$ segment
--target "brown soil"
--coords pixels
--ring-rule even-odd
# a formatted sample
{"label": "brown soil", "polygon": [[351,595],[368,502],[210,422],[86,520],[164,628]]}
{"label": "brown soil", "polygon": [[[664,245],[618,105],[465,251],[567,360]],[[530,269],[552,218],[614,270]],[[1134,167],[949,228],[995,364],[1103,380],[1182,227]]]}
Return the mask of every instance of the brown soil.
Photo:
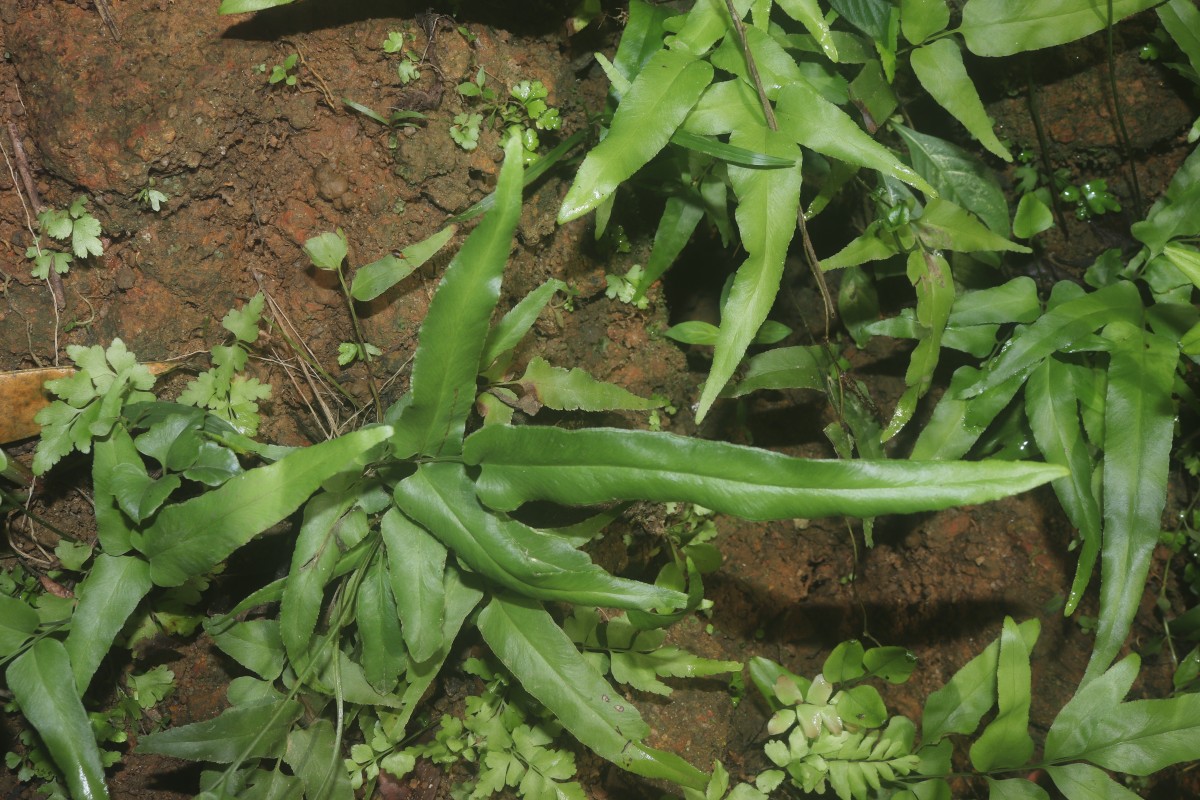
{"label": "brown soil", "polygon": [[[64,276],[65,303],[58,314],[48,287],[31,278],[25,256],[34,201],[8,169],[0,170],[0,370],[55,365],[67,344],[106,343],[118,335],[145,361],[202,352],[224,339],[219,320],[228,309],[263,289],[321,363],[334,366],[338,343],[351,338],[343,300],[328,276],[311,269],[300,245],[313,234],[343,228],[352,247],[351,264],[364,264],[426,237],[491,189],[500,156],[494,131],[470,154],[455,146],[446,131],[461,102],[452,87],[482,66],[497,86],[528,78],[545,82],[570,134],[601,104],[607,86],[587,55],[613,41],[615,20],[575,38],[564,33],[562,3],[531,3],[520,20],[484,2],[459,15],[474,41],[442,25],[433,44],[446,91],[435,106],[440,80],[428,64],[416,86],[404,89],[379,45],[393,29],[414,34],[418,51],[427,44],[412,3],[293,6],[249,18],[216,16],[216,3],[133,0],[110,4],[117,39],[90,2],[2,0],[0,108],[27,156],[41,201],[61,208],[86,193],[105,230],[106,254]],[[671,635],[702,655],[737,660],[763,654],[802,674],[814,674],[837,641],[866,637],[912,649],[921,662],[911,682],[887,691],[888,708],[918,719],[923,699],[996,635],[1004,615],[1041,618],[1044,630],[1036,654],[1034,724],[1044,730],[1081,676],[1092,639],[1058,611],[1074,570],[1070,529],[1047,491],[985,506],[880,522],[869,550],[856,526],[837,520],[752,524],[720,519],[725,566],[706,581],[714,612],[680,624]],[[633,221],[634,252],[602,261],[588,222],[557,227],[553,220],[569,178],[560,172],[528,194],[506,283],[506,303],[555,276],[580,292],[573,311],[559,309],[539,322],[534,352],[643,393],[665,393],[682,411],[666,424],[681,433],[695,432],[688,410],[703,376],[703,353],[686,353],[657,335],[672,314],[659,291],[645,313],[605,298],[604,272],[624,273],[649,247]],[[765,712],[750,690],[739,705],[719,681],[679,682],[670,702],[637,698],[661,745],[706,768],[718,758],[744,778],[762,768]],[[1105,175],[1121,198],[1131,196],[1115,143],[1101,64],[1042,87],[1042,112],[1056,162],[1085,179]],[[1181,133],[1195,116],[1162,69],[1125,52],[1117,62],[1144,196],[1155,197],[1184,154]],[[778,393],[748,400],[741,416],[731,408],[702,434],[759,443],[796,455],[830,455],[819,433],[829,412],[810,396]],[[443,257],[372,304],[365,316],[367,339],[383,348],[391,399],[404,389],[416,332],[445,261]],[[180,688],[163,710],[177,725],[217,714],[233,665],[201,639],[155,642],[141,664],[169,663]],[[286,445],[317,441],[346,416],[316,416],[278,336],[251,368],[277,389],[260,434]],[[112,778],[113,797],[191,797],[199,770],[180,761],[131,754]],[[1075,223],[1031,267],[1075,274],[1127,227],[1127,217]],[[903,359],[879,342],[853,356],[855,369],[885,408],[900,392]],[[660,792],[593,761],[582,761],[581,775],[593,798],[657,797]],[[42,514],[85,537],[89,534],[88,508],[71,490],[53,486],[37,501]],[[344,97],[380,111],[429,98],[428,122],[391,131],[341,105]],[[1135,629],[1135,647],[1162,635],[1153,602],[1165,580],[1178,598],[1162,553]],[[1026,145],[1036,143],[1020,101],[1007,98],[991,107],[1005,134]],[[1170,691],[1170,659],[1148,654],[1140,691],[1162,697]],[[269,86],[264,73],[293,53],[303,55],[299,87]],[[151,179],[170,199],[157,214],[133,200]],[[332,372],[363,403],[368,395],[360,368]],[[1159,797],[1195,796],[1196,787],[1173,775],[1156,790]],[[697,293],[685,278],[672,296],[676,315]],[[819,321],[816,293],[799,285],[800,305]],[[0,798],[26,796],[7,773],[0,776]],[[3,750],[18,726],[9,718],[0,731]],[[15,168],[12,141],[0,130],[6,158]],[[182,375],[164,381],[168,396],[187,379]],[[20,460],[32,453],[29,443],[8,450]],[[636,557],[621,549],[608,563]]]}

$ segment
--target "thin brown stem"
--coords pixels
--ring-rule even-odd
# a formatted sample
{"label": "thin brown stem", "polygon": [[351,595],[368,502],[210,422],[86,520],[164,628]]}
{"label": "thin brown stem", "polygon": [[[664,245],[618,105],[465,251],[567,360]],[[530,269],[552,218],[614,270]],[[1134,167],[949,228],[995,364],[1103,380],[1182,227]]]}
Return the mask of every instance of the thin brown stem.
{"label": "thin brown stem", "polygon": [[778,125],[773,108],[768,98],[748,43],[744,23],[737,12],[732,0],[725,0],[734,29],[739,41],[747,66],[751,78],[754,84],[767,121],[768,127],[772,130],[778,130]]}

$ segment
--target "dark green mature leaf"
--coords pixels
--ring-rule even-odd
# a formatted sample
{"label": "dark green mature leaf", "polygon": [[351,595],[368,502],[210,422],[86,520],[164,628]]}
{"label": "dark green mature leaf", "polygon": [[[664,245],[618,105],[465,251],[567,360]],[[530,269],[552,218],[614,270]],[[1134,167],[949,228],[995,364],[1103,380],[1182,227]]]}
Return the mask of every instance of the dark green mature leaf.
{"label": "dark green mature leaf", "polygon": [[748,167],[763,167],[784,168],[794,166],[794,160],[771,155],[726,143],[710,136],[703,136],[681,129],[675,132],[670,139],[671,143],[700,154],[711,156],[733,165]]}
{"label": "dark green mature leaf", "polygon": [[[996,234],[1006,237],[1009,233],[1008,204],[993,171],[973,154],[945,140],[912,130],[897,123],[891,123],[892,127],[907,143],[913,168],[931,183],[942,197],[975,214]],[[937,0],[938,5],[944,5],[943,0]]]}
{"label": "dark green mature leaf", "polygon": [[456,556],[482,575],[518,593],[535,598],[606,607],[646,610],[683,607],[687,599],[682,593],[612,576],[593,563],[589,557],[561,538],[491,514],[477,503],[473,485],[461,464],[433,463],[422,465],[415,474],[396,487],[396,501],[401,510],[442,541]]}
{"label": "dark green mature leaf", "polygon": [[989,792],[989,800],[1050,800],[1049,794],[1036,783],[1024,778],[1018,778],[999,780],[988,776],[987,781]]}
{"label": "dark green mature leaf", "polygon": [[218,648],[242,665],[265,680],[273,680],[281,674],[285,660],[285,649],[279,630],[279,621],[272,619],[252,619],[235,623],[231,626],[211,626],[206,624],[206,628]]}
{"label": "dark green mature leaf", "polygon": [[760,389],[806,389],[823,390],[826,385],[825,379],[830,363],[829,354],[821,346],[794,346],[774,349],[752,358],[747,361],[743,379],[730,387],[728,396],[739,397]]}
{"label": "dark green mature leaf", "polygon": [[162,586],[178,586],[191,577],[202,575],[258,534],[290,515],[330,477],[352,466],[367,450],[392,436],[390,425],[368,427],[327,442],[294,451],[275,463],[245,472],[196,498],[171,506],[161,511],[152,525],[136,538],[135,545],[149,558],[153,583]]}
{"label": "dark green mature leaf", "polygon": [[79,696],[68,653],[62,643],[55,639],[43,638],[9,664],[6,673],[7,685],[25,717],[37,731],[55,764],[62,773],[72,797],[78,800],[102,800],[109,797],[99,750],[88,718]]}
{"label": "dark green mature leaf", "polygon": [[[944,687],[931,694],[925,704],[922,717],[922,741],[927,744],[935,743],[951,734],[969,734],[974,732],[982,719],[997,701],[997,674],[1000,652],[1000,640],[995,640],[957,672]],[[1028,620],[1016,626],[1026,652],[1031,651],[1038,637],[1040,626],[1037,620]]]}
{"label": "dark green mature leaf", "polygon": [[325,588],[331,578],[341,554],[336,538],[336,530],[356,499],[348,492],[323,492],[316,495],[305,505],[303,519],[292,555],[287,581],[284,587],[280,607],[280,634],[289,656],[295,662],[301,662],[309,649],[324,600]]}
{"label": "dark green mature leaf", "polygon": [[654,281],[661,277],[675,261],[691,237],[704,215],[704,208],[701,198],[673,195],[667,198],[655,235],[653,245],[634,298],[635,302],[642,297]]}
{"label": "dark green mature leaf", "polygon": [[1082,687],[1060,713],[1046,739],[1045,756],[1048,761],[1085,760],[1109,770],[1135,775],[1148,775],[1171,765],[1200,758],[1200,694],[1183,694],[1169,699],[1120,702],[1136,678],[1140,662],[1136,655],[1130,655]]}
{"label": "dark green mature leaf", "polygon": [[320,719],[305,728],[292,730],[287,737],[287,745],[283,759],[303,782],[305,800],[353,800],[354,795],[338,744],[340,737],[329,719]]}
{"label": "dark green mature leaf", "polygon": [[71,629],[64,644],[70,659],[78,694],[83,695],[101,661],[112,647],[113,642],[129,617],[151,587],[149,564],[140,558],[99,554],[91,571],[76,589],[78,603],[72,617]]}
{"label": "dark green mature leaf", "polygon": [[1106,337],[1114,342],[1109,364],[1105,411],[1105,434],[1103,472],[1104,523],[1101,556],[1100,610],[1095,645],[1082,683],[1095,679],[1108,667],[1124,643],[1143,592],[1154,548],[1158,541],[1165,498],[1175,410],[1172,393],[1178,350],[1175,342],[1125,323],[1112,323],[1106,330]]}
{"label": "dark green mature leaf", "polygon": [[927,204],[921,217],[914,225],[926,247],[962,252],[993,251],[1031,252],[1028,247],[1014,243],[990,230],[956,204],[942,198],[935,198]]}
{"label": "dark green mature leaf", "polygon": [[[1032,3],[1025,0],[968,0],[963,9],[962,24],[959,29],[971,51],[980,56],[1003,56],[1067,43],[1104,29],[1108,22],[1106,4],[1095,0],[1040,0]],[[1113,23],[1158,4],[1159,0],[1112,0]]]}
{"label": "dark green mature leaf", "polygon": [[659,50],[641,69],[616,110],[608,136],[587,154],[563,203],[558,216],[559,223],[564,224],[593,210],[664,147],[712,79],[714,70],[709,63],[683,50]]}
{"label": "dark green mature leaf", "polygon": [[901,0],[901,29],[906,39],[913,44],[920,44],[934,34],[946,29],[950,19],[950,10],[946,0]]}
{"label": "dark green mature leaf", "polygon": [[1064,475],[1061,467],[1023,462],[986,462],[982,463],[804,460],[752,448],[661,433],[600,428],[574,431],[553,428],[492,426],[470,436],[464,454],[469,464],[483,466],[476,490],[485,503],[500,510],[511,510],[530,500],[544,499],[567,504],[583,505],[621,500],[686,501],[753,520],[805,518],[835,515],[869,517],[884,513],[907,513],[987,501],[1023,491]]}
{"label": "dark green mature leaf", "polygon": [[966,71],[958,44],[952,38],[941,38],[929,44],[915,49],[911,54],[911,66],[919,81],[934,99],[953,116],[960,121],[984,148],[1006,161],[1012,161],[1012,155],[996,136],[989,118],[972,80]]}
{"label": "dark green mature leaf", "polygon": [[233,763],[246,758],[263,757],[278,757],[290,726],[300,718],[304,708],[298,701],[279,699],[251,705],[228,708],[215,718],[173,728],[140,737],[137,752],[171,756],[184,759],[222,763]]}
{"label": "dark green mature leaf", "polygon": [[[361,659],[364,677],[375,690],[383,692],[393,689],[408,663],[406,651],[386,558],[382,553],[368,564],[356,596],[355,620],[362,649]],[[443,603],[443,629],[445,624]]]}
{"label": "dark green mature leaf", "polygon": [[987,392],[965,400],[961,398],[961,392],[980,380],[984,374],[969,365],[955,370],[949,387],[937,404],[929,421],[922,429],[910,455],[911,459],[916,461],[958,459],[968,453],[994,419],[1007,407],[1024,383],[1024,376],[1016,375]]}
{"label": "dark green mature leaf", "polygon": [[900,161],[894,153],[874,140],[837,106],[825,99],[804,80],[785,87],[779,93],[777,114],[780,130],[793,138],[795,142],[830,157],[860,166],[878,170],[916,188],[929,196],[936,196],[937,192],[920,174]]}
{"label": "dark green mature leaf", "polygon": [[1141,299],[1134,284],[1128,281],[1120,281],[1095,292],[1067,301],[1050,310],[1035,322],[1015,335],[999,358],[992,362],[980,379],[960,392],[960,397],[969,398],[994,389],[1012,377],[1027,375],[1042,359],[1111,322],[1119,320],[1135,323],[1140,321],[1143,309]]}
{"label": "dark green mature leaf", "polygon": [[1157,9],[1157,13],[1163,26],[1187,58],[1193,70],[1200,74],[1200,11],[1191,0],[1171,0]]}
{"label": "dark green mature leaf", "polygon": [[613,62],[619,73],[628,79],[640,72],[646,63],[661,47],[665,20],[676,13],[674,9],[640,0],[631,0],[628,7],[628,15]]}
{"label": "dark green mature leaf", "polygon": [[788,246],[795,231],[801,182],[800,149],[779,133],[763,127],[747,132],[735,132],[730,141],[784,157],[795,158],[795,166],[789,169],[765,170],[729,166],[729,175],[739,202],[735,214],[747,258],[738,269],[724,309],[711,369],[697,406],[697,421],[702,420],[734,373],[771,309],[779,288]]}
{"label": "dark green mature leaf", "polygon": [[971,763],[981,772],[1016,768],[1025,764],[1033,753],[1034,744],[1029,732],[1029,711],[1031,703],[1031,680],[1030,649],[1025,644],[1022,633],[1013,619],[1006,616],[1000,640],[1000,649],[997,670],[997,714],[970,748]]}
{"label": "dark green mature leaf", "polygon": [[460,452],[465,420],[474,403],[476,376],[490,324],[490,318],[498,300],[502,276],[520,214],[521,198],[522,147],[516,136],[509,142],[495,193],[496,206],[473,231],[446,270],[420,330],[420,342],[414,360],[411,382],[412,403],[401,414],[395,446],[405,454],[454,455]]}
{"label": "dark green mature leaf", "polygon": [[406,517],[395,508],[390,508],[383,517],[380,527],[387,555],[391,588],[401,622],[403,638],[414,660],[426,661],[443,647],[442,633],[445,616],[445,594],[444,577],[448,552],[441,542]]}
{"label": "dark green mature leaf", "polygon": [[701,789],[707,784],[707,776],[673,754],[657,751],[639,743],[650,731],[637,710],[593,669],[554,620],[539,604],[526,600],[495,597],[479,615],[477,625],[487,644],[528,693],[544,705],[573,736],[602,757],[633,773],[646,777],[666,779],[682,786]]}
{"label": "dark green mature leaf", "polygon": [[1140,796],[1117,782],[1102,770],[1090,764],[1082,763],[1060,765],[1050,765],[1046,769],[1054,783],[1068,800],[1138,800]]}
{"label": "dark green mature leaf", "polygon": [[1076,574],[1063,611],[1070,616],[1078,605],[1089,582],[1099,551],[1101,539],[1101,514],[1099,501],[1092,489],[1095,464],[1085,437],[1078,411],[1078,399],[1071,388],[1070,368],[1058,359],[1048,358],[1031,373],[1027,382],[1025,396],[1026,415],[1038,447],[1048,462],[1062,465],[1070,470],[1070,475],[1053,482],[1053,488],[1069,519],[1079,531],[1083,544],[1080,552]]}

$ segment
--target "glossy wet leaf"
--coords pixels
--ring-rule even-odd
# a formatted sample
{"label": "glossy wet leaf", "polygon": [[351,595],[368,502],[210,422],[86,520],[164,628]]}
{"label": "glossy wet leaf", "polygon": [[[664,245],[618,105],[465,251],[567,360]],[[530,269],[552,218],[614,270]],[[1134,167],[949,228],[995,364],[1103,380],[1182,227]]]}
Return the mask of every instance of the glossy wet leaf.
{"label": "glossy wet leaf", "polygon": [[1101,549],[1100,609],[1095,644],[1083,683],[1098,677],[1122,648],[1139,605],[1161,527],[1176,409],[1171,398],[1178,355],[1175,343],[1131,325],[1114,322],[1105,334],[1115,344],[1110,356],[1105,407],[1105,437],[1103,467],[1103,545]]}
{"label": "glossy wet leaf", "polygon": [[368,450],[393,434],[390,426],[372,426],[318,445],[295,450],[275,463],[250,470],[199,496],[163,509],[152,524],[138,538],[137,546],[150,560],[152,580],[158,586],[178,586],[191,577],[202,575],[260,533],[288,516],[310,497],[325,480],[351,466]]}
{"label": "glossy wet leaf", "polygon": [[491,514],[476,501],[473,484],[460,464],[435,463],[422,465],[415,474],[401,482],[396,489],[396,501],[402,511],[443,542],[460,559],[483,576],[515,592],[530,597],[599,606],[646,610],[681,607],[687,602],[682,593],[612,576],[591,561],[589,557],[561,538]]}
{"label": "glossy wet leaf", "polygon": [[793,19],[801,23],[817,42],[827,58],[836,63],[839,59],[835,42],[829,26],[816,0],[778,0],[778,4],[783,11]]}
{"label": "glossy wet leaf", "polygon": [[444,575],[447,557],[446,547],[434,537],[393,508],[387,511],[381,521],[380,527],[386,552],[391,589],[399,615],[404,641],[413,658],[418,661],[427,661],[443,646],[442,633],[445,615]]}
{"label": "glossy wet leaf", "polygon": [[76,689],[76,680],[66,648],[57,639],[43,638],[9,664],[6,673],[7,687],[19,705],[24,716],[36,730],[55,764],[61,772],[72,797],[76,800],[104,800],[109,797],[99,750],[87,715]]}
{"label": "glossy wet leaf", "polygon": [[664,147],[713,78],[713,68],[709,63],[681,50],[660,50],[645,63],[618,107],[607,136],[588,153],[580,167],[559,211],[558,220],[561,225],[593,210]]}
{"label": "glossy wet leaf", "polygon": [[[1104,29],[1109,22],[1105,3],[1094,0],[1038,0],[1032,3],[1025,0],[968,0],[963,9],[960,30],[969,50],[980,56],[1003,56],[1067,43]],[[1154,6],[1159,0],[1112,0],[1113,24],[1132,14]]]}
{"label": "glossy wet leaf", "polygon": [[[943,139],[913,130],[894,122],[890,125],[907,144],[913,168],[933,185],[939,195],[978,216],[991,231],[1003,237],[1009,234],[1008,204],[1003,192],[995,176],[995,172],[975,155]],[[941,5],[945,0],[935,0]]]}
{"label": "glossy wet leaf", "polygon": [[1059,464],[1071,470],[1069,475],[1053,482],[1053,488],[1067,516],[1078,530],[1083,544],[1079,554],[1077,571],[1063,612],[1067,615],[1073,614],[1089,582],[1099,551],[1101,539],[1101,513],[1099,501],[1092,488],[1096,466],[1091,455],[1078,410],[1078,397],[1066,389],[1072,385],[1069,367],[1057,359],[1048,358],[1031,373],[1026,385],[1025,401],[1026,415],[1038,447],[1048,462]]}
{"label": "glossy wet leaf", "polygon": [[464,453],[469,464],[483,466],[476,488],[482,500],[495,509],[510,510],[537,498],[578,506],[619,500],[684,501],[754,520],[804,518],[838,515],[869,517],[884,513],[906,513],[987,501],[1023,491],[1063,475],[1061,467],[1021,462],[987,462],[979,463],[804,460],[753,448],[660,433],[599,428],[575,431],[552,428],[495,426],[471,435]]}
{"label": "glossy wet leaf", "polygon": [[993,127],[973,82],[966,71],[959,46],[953,38],[942,38],[916,49],[911,54],[911,65],[918,79],[934,100],[963,124],[985,149],[1006,161],[1012,161],[1012,155],[996,136]]}
{"label": "glossy wet leaf", "polygon": [[771,309],[779,288],[788,246],[795,231],[801,182],[800,149],[776,132],[761,127],[751,132],[733,134],[731,142],[796,160],[796,165],[788,169],[754,169],[729,166],[729,173],[738,201],[735,216],[747,258],[738,268],[724,308],[712,365],[697,406],[697,421],[702,420],[734,373]]}
{"label": "glossy wet leaf", "polygon": [[411,404],[401,412],[396,444],[397,450],[431,455],[459,453],[466,419],[474,403],[476,376],[513,238],[521,207],[521,143],[515,139],[509,142],[495,193],[496,205],[476,227],[447,268],[423,322],[411,377]]}
{"label": "glossy wet leaf", "polygon": [[666,779],[682,786],[704,789],[708,776],[673,754],[654,750],[640,743],[650,730],[636,709],[596,672],[554,620],[540,605],[531,601],[495,597],[480,614],[477,623],[484,640],[527,692],[546,707],[573,736],[600,756],[631,772],[646,777]]}
{"label": "glossy wet leaf", "polygon": [[141,558],[129,556],[114,556],[102,553],[97,556],[90,572],[76,588],[77,605],[71,619],[71,628],[64,645],[70,659],[76,685],[81,696],[87,689],[96,670],[113,645],[114,641],[130,616],[151,588],[149,565]]}
{"label": "glossy wet leaf", "polygon": [[1136,287],[1129,281],[1120,281],[1097,291],[1065,302],[1051,310],[1013,337],[999,357],[993,361],[980,379],[960,392],[961,397],[969,398],[993,389],[1014,376],[1024,376],[1044,358],[1113,321],[1140,322],[1143,306]]}
{"label": "glossy wet leaf", "polygon": [[1029,732],[1029,711],[1032,700],[1030,654],[1016,623],[1006,616],[1000,639],[1000,647],[996,675],[997,714],[970,748],[970,758],[974,767],[981,772],[1019,767],[1025,764],[1033,753],[1034,744]]}

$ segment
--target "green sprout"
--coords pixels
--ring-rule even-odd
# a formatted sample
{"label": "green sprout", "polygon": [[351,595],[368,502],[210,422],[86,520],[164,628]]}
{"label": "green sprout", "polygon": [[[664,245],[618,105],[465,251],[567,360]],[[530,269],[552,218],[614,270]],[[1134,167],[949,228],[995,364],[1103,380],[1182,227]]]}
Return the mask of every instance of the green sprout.
{"label": "green sprout", "polygon": [[272,85],[283,82],[288,86],[296,86],[298,79],[296,72],[296,67],[299,57],[297,53],[293,53],[286,58],[282,64],[273,65],[268,81]]}

